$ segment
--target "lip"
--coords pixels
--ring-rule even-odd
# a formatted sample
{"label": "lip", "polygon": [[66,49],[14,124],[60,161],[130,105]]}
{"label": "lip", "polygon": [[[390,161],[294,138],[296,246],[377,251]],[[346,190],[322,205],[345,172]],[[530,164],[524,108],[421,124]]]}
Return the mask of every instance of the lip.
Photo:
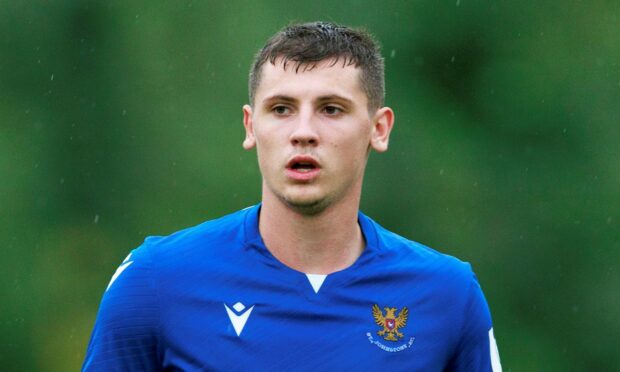
{"label": "lip", "polygon": [[[291,158],[287,163],[285,172],[288,177],[296,181],[306,182],[310,181],[314,179],[319,175],[321,168],[319,163],[314,157],[306,155],[298,155]],[[294,168],[294,165],[298,163],[306,163],[311,165],[315,168],[308,170],[301,170]]]}

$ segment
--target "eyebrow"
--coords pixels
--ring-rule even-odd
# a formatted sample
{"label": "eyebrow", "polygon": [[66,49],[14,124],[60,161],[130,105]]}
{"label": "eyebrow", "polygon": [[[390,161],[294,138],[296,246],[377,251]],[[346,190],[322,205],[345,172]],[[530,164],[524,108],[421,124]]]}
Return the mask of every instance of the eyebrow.
{"label": "eyebrow", "polygon": [[[266,98],[262,101],[265,106],[273,102],[281,102],[294,103],[298,101],[297,99],[290,96],[285,95],[281,95],[277,94],[279,95],[274,95]],[[350,105],[354,103],[351,99],[335,94],[331,95],[327,95],[318,97],[315,101],[319,103],[333,101],[340,101],[344,103]]]}
{"label": "eyebrow", "polygon": [[263,99],[262,103],[266,105],[276,101],[282,102],[293,103],[297,101],[295,98],[289,96],[283,95],[274,95]]}
{"label": "eyebrow", "polygon": [[354,102],[350,99],[339,95],[332,94],[334,95],[321,96],[315,101],[319,102],[340,101],[348,105],[352,105],[353,103]]}

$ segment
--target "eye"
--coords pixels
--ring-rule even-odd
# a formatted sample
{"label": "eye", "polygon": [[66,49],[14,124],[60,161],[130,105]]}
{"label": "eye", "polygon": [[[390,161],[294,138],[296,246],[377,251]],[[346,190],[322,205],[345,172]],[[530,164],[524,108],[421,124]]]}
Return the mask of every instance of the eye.
{"label": "eye", "polygon": [[272,108],[272,112],[277,115],[280,116],[286,116],[291,114],[291,110],[289,107],[282,105],[277,105]]}
{"label": "eye", "polygon": [[334,116],[338,115],[343,112],[343,109],[337,106],[333,105],[328,105],[323,108],[323,112],[329,116]]}

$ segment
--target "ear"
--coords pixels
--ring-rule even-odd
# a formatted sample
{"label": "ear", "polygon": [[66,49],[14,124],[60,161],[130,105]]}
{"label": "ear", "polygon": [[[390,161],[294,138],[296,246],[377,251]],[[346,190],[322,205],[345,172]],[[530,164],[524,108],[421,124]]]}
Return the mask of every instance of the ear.
{"label": "ear", "polygon": [[373,149],[378,152],[385,152],[388,148],[389,138],[394,122],[394,113],[392,109],[388,107],[384,107],[377,110],[373,119],[373,125],[370,144]]}
{"label": "ear", "polygon": [[253,148],[256,144],[255,136],[253,132],[252,111],[252,107],[247,104],[243,106],[243,122],[245,130],[246,135],[242,145],[244,149],[249,150]]}

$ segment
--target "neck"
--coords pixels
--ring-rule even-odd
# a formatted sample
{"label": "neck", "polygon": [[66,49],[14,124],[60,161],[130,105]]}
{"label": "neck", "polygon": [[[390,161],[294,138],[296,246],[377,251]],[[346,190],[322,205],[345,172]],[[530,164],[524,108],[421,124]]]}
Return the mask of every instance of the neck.
{"label": "neck", "polygon": [[295,210],[269,192],[264,192],[259,222],[259,230],[267,248],[277,259],[287,266],[299,271],[310,274],[328,274],[342,270],[352,265],[361,254],[365,245],[364,239],[357,221],[359,204],[359,195],[353,200],[342,200],[328,207],[320,213],[309,215],[305,215]]}

